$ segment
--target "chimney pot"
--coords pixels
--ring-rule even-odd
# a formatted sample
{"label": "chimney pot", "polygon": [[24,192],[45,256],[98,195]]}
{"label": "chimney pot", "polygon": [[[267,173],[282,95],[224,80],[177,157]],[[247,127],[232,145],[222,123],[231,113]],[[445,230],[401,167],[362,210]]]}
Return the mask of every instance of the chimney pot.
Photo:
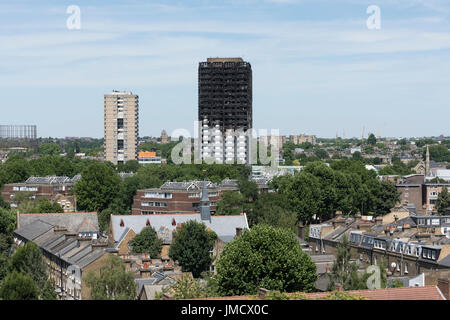
{"label": "chimney pot", "polygon": [[264,288],[259,288],[258,292],[258,296],[260,299],[264,299],[268,293],[270,291]]}

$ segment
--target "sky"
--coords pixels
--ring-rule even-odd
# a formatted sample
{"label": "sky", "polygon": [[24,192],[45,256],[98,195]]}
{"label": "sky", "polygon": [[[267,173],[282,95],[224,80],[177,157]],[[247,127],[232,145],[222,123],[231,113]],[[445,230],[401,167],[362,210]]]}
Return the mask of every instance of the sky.
{"label": "sky", "polygon": [[[176,129],[182,128],[193,132],[198,109],[197,82],[198,63],[210,57],[241,57],[252,64],[253,78],[253,128],[258,129],[279,129],[282,134],[313,134],[319,137],[358,137],[372,133],[386,137],[413,137],[450,135],[450,0],[211,0],[103,1],[94,0],[0,1],[0,124],[36,124],[40,137],[103,137],[103,95],[114,90],[126,90],[138,94],[140,102],[139,136],[159,136],[163,128],[170,134]],[[71,4],[80,8],[80,29],[68,29],[67,22],[73,12],[66,12]],[[368,28],[367,21],[374,13],[366,10],[374,4],[380,9],[380,29]]]}

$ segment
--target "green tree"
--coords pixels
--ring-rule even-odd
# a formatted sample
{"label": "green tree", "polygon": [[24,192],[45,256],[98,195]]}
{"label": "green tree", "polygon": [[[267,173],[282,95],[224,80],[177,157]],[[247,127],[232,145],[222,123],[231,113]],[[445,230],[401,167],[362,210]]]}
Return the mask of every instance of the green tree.
{"label": "green tree", "polygon": [[377,141],[377,140],[374,134],[372,133],[371,133],[368,138],[367,140],[367,144],[374,146],[376,145]]}
{"label": "green tree", "polygon": [[150,226],[143,229],[139,234],[134,237],[130,244],[132,248],[133,253],[139,254],[143,253],[147,253],[153,258],[160,254],[162,247],[162,240],[158,238],[156,231]]}
{"label": "green tree", "polygon": [[11,250],[11,246],[13,242],[13,232],[16,226],[16,214],[14,210],[11,210],[0,208],[0,281],[5,277],[8,270],[7,265],[7,261]]}
{"label": "green tree", "polygon": [[112,212],[109,208],[102,211],[98,214],[98,218],[99,228],[101,232],[107,232],[109,229],[110,219]]}
{"label": "green tree", "polygon": [[[430,157],[431,160],[438,162],[450,162],[450,151],[447,146],[443,145],[435,145],[429,147]],[[423,151],[424,155],[425,155],[426,150]]]}
{"label": "green tree", "polygon": [[249,201],[256,201],[258,197],[258,192],[259,192],[257,184],[253,181],[249,181],[248,179],[242,179],[242,178],[238,180],[238,185],[240,193]]}
{"label": "green tree", "polygon": [[259,224],[266,224],[296,232],[297,228],[297,215],[289,208],[287,199],[283,194],[271,193],[262,195],[258,198],[252,211],[248,215],[249,224],[252,226]]}
{"label": "green tree", "polygon": [[0,194],[0,209],[10,209],[10,204],[4,200],[2,196]]}
{"label": "green tree", "polygon": [[442,189],[442,190],[438,195],[438,197],[436,201],[436,209],[440,215],[445,215],[447,207],[448,208],[450,208],[450,192],[449,194],[448,189],[445,185]]}
{"label": "green tree", "polygon": [[42,197],[37,199],[35,203],[31,202],[32,206],[28,208],[23,208],[20,212],[27,213],[62,213],[65,211],[64,210],[58,203],[49,201],[48,199]]}
{"label": "green tree", "polygon": [[0,188],[3,184],[12,183],[16,183],[25,181],[30,175],[28,164],[27,160],[20,156],[13,156],[8,158],[8,159],[0,168]]}
{"label": "green tree", "polygon": [[41,291],[40,298],[40,300],[57,300],[58,297],[50,280],[49,280],[47,281],[46,281],[44,286]]}
{"label": "green tree", "polygon": [[244,206],[246,202],[246,198],[240,193],[235,191],[225,191],[222,195],[222,200],[218,201],[216,209],[218,215],[233,215],[240,214],[244,210]]}
{"label": "green tree", "polygon": [[363,159],[362,154],[361,156],[361,152],[357,151],[355,151],[352,156],[352,159],[355,160],[362,161]]}
{"label": "green tree", "polygon": [[2,283],[0,289],[0,299],[5,300],[37,300],[39,295],[38,289],[32,278],[29,276],[16,271],[12,271],[14,272],[9,273]]}
{"label": "green tree", "polygon": [[329,155],[327,151],[323,149],[319,148],[317,148],[314,152],[315,156],[316,156],[321,159],[328,159],[329,157]]}
{"label": "green tree", "polygon": [[161,295],[165,293],[169,294],[172,298],[177,299],[199,299],[211,297],[217,297],[218,293],[214,289],[214,287],[210,285],[210,280],[204,281],[200,279],[196,279],[189,275],[183,275],[177,282],[170,287],[164,288]]}
{"label": "green tree", "polygon": [[208,270],[212,261],[211,251],[217,236],[213,231],[207,230],[204,224],[192,220],[185,223],[175,232],[173,240],[169,250],[169,256],[173,259],[178,261],[179,265],[181,265],[184,272],[192,272],[194,277],[199,277],[201,273]]}
{"label": "green tree", "polygon": [[35,243],[31,242],[27,242],[24,246],[19,247],[9,260],[9,271],[16,271],[31,277],[37,286],[40,292],[43,289],[47,280],[47,273],[45,263],[43,259],[41,250]]}
{"label": "green tree", "polygon": [[61,150],[58,144],[54,143],[44,143],[39,146],[39,154],[44,155],[58,155],[61,151]]}
{"label": "green tree", "polygon": [[308,292],[313,290],[317,278],[316,267],[309,255],[303,252],[300,244],[292,232],[265,225],[258,225],[226,245],[217,263],[217,280],[219,292],[224,295],[244,295],[255,294],[260,287],[270,290],[278,290],[286,292],[303,291]]}
{"label": "green tree", "polygon": [[77,197],[77,203],[78,209],[92,211],[101,211],[107,208],[110,203],[115,199],[119,191],[119,187],[121,180],[111,167],[103,163],[94,163],[84,169],[81,174],[82,178],[78,181],[74,187],[74,192]]}
{"label": "green tree", "polygon": [[328,290],[334,290],[337,283],[338,284],[342,285],[344,290],[352,290],[367,289],[366,281],[369,275],[365,274],[361,275],[358,272],[358,265],[354,262],[350,262],[351,257],[351,253],[350,246],[348,240],[346,236],[344,236],[340,244],[338,244],[337,249],[336,259],[333,264],[331,272],[329,275],[330,280]]}
{"label": "green tree", "polygon": [[91,299],[96,300],[134,300],[136,297],[137,286],[134,280],[133,273],[125,270],[125,265],[119,257],[113,255],[109,255],[107,264],[102,268],[100,270],[99,274],[97,274],[93,271],[89,271],[86,278],[86,283],[90,291]]}

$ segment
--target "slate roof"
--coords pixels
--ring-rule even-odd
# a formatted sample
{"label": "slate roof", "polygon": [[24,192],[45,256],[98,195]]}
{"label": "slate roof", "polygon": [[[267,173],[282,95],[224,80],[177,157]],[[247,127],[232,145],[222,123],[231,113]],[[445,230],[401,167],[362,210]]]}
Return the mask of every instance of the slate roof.
{"label": "slate roof", "polygon": [[72,179],[66,176],[50,176],[42,177],[30,176],[25,182],[25,184],[73,184],[74,182]]}
{"label": "slate roof", "polygon": [[24,227],[29,224],[37,220],[39,220],[55,226],[65,227],[68,231],[75,232],[98,232],[99,229],[97,213],[93,212],[69,212],[65,213],[48,213],[30,214],[20,213],[18,216],[18,221],[17,223],[19,227]]}
{"label": "slate roof", "polygon": [[438,264],[447,268],[450,268],[450,254],[448,255],[439,261]]}
{"label": "slate roof", "polygon": [[[146,293],[147,300],[154,300],[155,298],[156,293],[158,293],[162,291],[165,286],[166,285],[158,285],[160,284],[153,285],[149,284],[145,284],[144,286],[143,284],[143,290],[145,290],[145,295]],[[137,292],[141,292],[142,289]]]}
{"label": "slate roof", "polygon": [[[248,229],[248,224],[246,215],[211,216],[211,220],[202,220],[199,213],[186,213],[182,214],[164,214],[142,215],[111,215],[112,234],[115,242],[119,241],[126,229],[127,228],[131,228],[137,235],[146,225],[148,220],[153,228],[158,231],[162,227],[167,228],[172,233],[176,228],[178,224],[193,220],[203,223],[217,234],[219,238],[225,242],[231,241],[234,237],[236,233],[236,228]],[[123,226],[121,226],[121,222],[123,222]]]}
{"label": "slate roof", "polygon": [[19,235],[28,240],[31,241],[35,239],[41,235],[47,232],[53,228],[54,226],[46,222],[45,222],[38,219],[34,221],[33,222],[15,230],[14,232]]}
{"label": "slate roof", "polygon": [[105,254],[105,251],[103,250],[95,250],[91,252],[77,261],[73,261],[73,264],[75,264],[79,266],[81,268],[83,268],[96,260]]}
{"label": "slate roof", "polygon": [[[203,181],[199,181],[195,180],[193,181],[173,182],[169,181],[165,182],[160,188],[162,190],[179,190],[183,191],[194,190],[201,190],[203,183]],[[206,181],[207,187],[209,189],[215,189],[219,186],[218,185],[210,181]]]}

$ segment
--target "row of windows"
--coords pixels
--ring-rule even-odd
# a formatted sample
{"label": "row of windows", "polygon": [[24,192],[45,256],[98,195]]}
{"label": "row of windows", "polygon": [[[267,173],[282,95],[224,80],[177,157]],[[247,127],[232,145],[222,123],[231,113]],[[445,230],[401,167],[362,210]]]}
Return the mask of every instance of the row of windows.
{"label": "row of windows", "polygon": [[422,252],[422,256],[423,258],[428,259],[436,260],[436,252],[435,250],[431,250],[426,248],[423,248]]}
{"label": "row of windows", "polygon": [[168,206],[166,202],[141,202],[142,206],[147,206],[162,207],[166,207]]}
{"label": "row of windows", "polygon": [[153,198],[168,199],[172,199],[172,193],[168,193],[150,192],[146,192],[144,196],[146,198]]}
{"label": "row of windows", "polygon": [[14,186],[13,189],[13,191],[38,191],[38,187],[29,187],[25,186],[21,187],[19,186]]}

